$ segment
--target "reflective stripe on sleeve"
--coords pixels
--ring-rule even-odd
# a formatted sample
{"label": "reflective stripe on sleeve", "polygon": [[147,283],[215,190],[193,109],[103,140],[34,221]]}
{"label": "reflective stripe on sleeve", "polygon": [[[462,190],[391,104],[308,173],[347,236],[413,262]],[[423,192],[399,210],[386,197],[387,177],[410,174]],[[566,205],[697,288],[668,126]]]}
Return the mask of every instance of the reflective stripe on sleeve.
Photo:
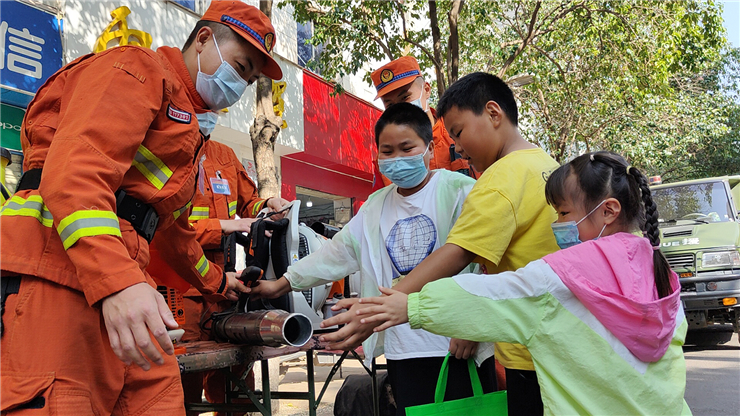
{"label": "reflective stripe on sleeve", "polygon": [[230,218],[234,216],[236,213],[237,205],[237,201],[233,201],[228,203],[228,214]]}
{"label": "reflective stripe on sleeve", "polygon": [[204,254],[195,266],[196,269],[202,277],[205,277],[209,270],[209,263]]}
{"label": "reflective stripe on sleeve", "polygon": [[83,237],[103,235],[111,235],[121,237],[121,233],[117,215],[113,211],[90,210],[81,210],[74,213],[61,220],[57,228],[65,250],[75,244],[79,239]]}
{"label": "reflective stripe on sleeve", "polygon": [[265,203],[266,200],[262,200],[254,205],[252,211],[252,216],[254,217],[258,216],[257,215],[263,207]]}
{"label": "reflective stripe on sleeve", "polygon": [[26,199],[16,195],[8,199],[0,211],[0,215],[5,216],[23,216],[34,217],[43,225],[47,227],[53,227],[53,220],[50,212],[43,202],[41,195],[31,195]]}
{"label": "reflective stripe on sleeve", "polygon": [[160,191],[171,177],[173,173],[165,164],[150,151],[142,145],[140,145],[134,158],[132,165],[138,170]]}
{"label": "reflective stripe on sleeve", "polygon": [[192,202],[188,202],[186,205],[173,213],[174,219],[176,220],[184,213],[189,209],[192,204]]}
{"label": "reflective stripe on sleeve", "polygon": [[188,218],[189,221],[193,221],[210,218],[209,217],[209,207],[193,207],[193,209],[189,217]]}

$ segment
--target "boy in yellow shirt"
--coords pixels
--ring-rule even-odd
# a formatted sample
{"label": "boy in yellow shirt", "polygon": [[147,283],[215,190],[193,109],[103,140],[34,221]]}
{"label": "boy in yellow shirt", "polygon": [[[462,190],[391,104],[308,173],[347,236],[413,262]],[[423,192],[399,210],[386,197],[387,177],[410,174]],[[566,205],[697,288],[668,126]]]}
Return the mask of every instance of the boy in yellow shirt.
{"label": "boy in yellow shirt", "polygon": [[[445,245],[430,255],[393,288],[404,293],[417,292],[428,282],[456,274],[471,262],[479,262],[487,273],[513,271],[558,249],[550,224],[557,219],[556,212],[546,203],[544,188],[548,174],[559,166],[548,154],[522,137],[518,129],[518,110],[512,91],[502,80],[493,75],[479,72],[465,76],[450,87],[439,102],[438,115],[443,118],[451,138],[455,141],[456,150],[482,174],[465,201],[462,212],[450,233]],[[496,347],[496,357],[506,369],[509,415],[542,414],[543,408],[533,364],[528,351],[521,345],[498,343]],[[350,348],[370,335],[378,323],[366,324],[354,313],[339,315],[324,322],[326,326],[342,323],[348,324],[341,330],[321,337],[333,343],[332,348]],[[458,358],[468,358],[475,352],[478,343],[456,340],[450,346],[450,351]],[[340,307],[352,307],[351,312],[365,305],[353,305],[349,301],[336,306]]]}

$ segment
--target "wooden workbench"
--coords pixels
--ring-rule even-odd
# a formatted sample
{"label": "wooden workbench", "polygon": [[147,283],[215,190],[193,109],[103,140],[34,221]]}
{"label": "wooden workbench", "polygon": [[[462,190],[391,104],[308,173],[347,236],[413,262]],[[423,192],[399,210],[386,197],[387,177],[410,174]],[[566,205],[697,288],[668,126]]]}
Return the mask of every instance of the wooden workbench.
{"label": "wooden workbench", "polygon": [[[218,343],[214,341],[195,341],[177,345],[186,347],[186,352],[176,354],[181,373],[190,373],[210,370],[227,369],[233,366],[246,364],[250,365],[257,361],[261,362],[262,390],[250,390],[245,381],[244,375],[238,375],[228,371],[227,375],[231,384],[237,388],[238,392],[226,394],[227,403],[186,403],[186,409],[190,411],[209,412],[259,412],[264,416],[271,416],[271,400],[277,399],[308,400],[309,416],[315,416],[319,404],[331,380],[340,367],[343,361],[350,353],[362,362],[361,358],[355,351],[344,352],[330,372],[317,399],[315,392],[314,359],[314,350],[323,350],[324,346],[318,339],[319,335],[314,335],[303,347],[276,347],[237,345],[228,343]],[[271,391],[268,368],[268,360],[296,353],[306,351],[308,392],[287,392]],[[249,398],[252,404],[230,403],[234,398]],[[369,374],[375,374],[365,367]],[[227,391],[233,390],[227,387]]]}

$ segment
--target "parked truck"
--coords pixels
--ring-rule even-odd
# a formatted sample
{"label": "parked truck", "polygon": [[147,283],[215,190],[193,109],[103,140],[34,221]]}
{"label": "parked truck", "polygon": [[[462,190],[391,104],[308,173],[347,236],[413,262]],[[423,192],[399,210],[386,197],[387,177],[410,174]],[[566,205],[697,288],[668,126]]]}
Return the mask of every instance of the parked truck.
{"label": "parked truck", "polygon": [[679,182],[652,186],[653,197],[658,206],[661,235],[661,249],[673,270],[678,274],[681,286],[681,298],[689,325],[689,331],[698,332],[715,324],[732,324],[735,332],[740,332],[740,234],[740,175]]}

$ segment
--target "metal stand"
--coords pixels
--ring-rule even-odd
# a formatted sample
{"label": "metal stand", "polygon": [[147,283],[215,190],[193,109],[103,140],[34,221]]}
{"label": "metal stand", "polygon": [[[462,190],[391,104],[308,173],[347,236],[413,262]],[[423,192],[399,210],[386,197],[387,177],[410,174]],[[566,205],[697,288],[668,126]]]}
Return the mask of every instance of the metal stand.
{"label": "metal stand", "polygon": [[[202,412],[224,412],[228,415],[238,412],[258,412],[264,416],[272,416],[271,400],[308,400],[309,416],[316,416],[317,409],[333,378],[340,369],[343,362],[350,354],[361,363],[366,372],[372,377],[374,410],[374,415],[379,416],[379,400],[376,376],[377,370],[386,368],[386,366],[376,364],[374,358],[371,368],[365,366],[363,360],[356,351],[345,351],[331,369],[317,398],[315,390],[314,348],[321,348],[316,339],[305,346],[306,360],[308,389],[304,392],[288,392],[272,391],[270,384],[268,359],[295,353],[299,349],[291,348],[247,347],[228,344],[219,344],[212,342],[201,342],[194,348],[194,352],[178,356],[181,372],[193,372],[231,367],[246,362],[261,361],[262,385],[260,390],[249,390],[246,378],[252,366],[239,376],[227,370],[227,384],[226,403],[185,403],[186,410]],[[249,399],[252,403],[233,403],[233,399]]]}

